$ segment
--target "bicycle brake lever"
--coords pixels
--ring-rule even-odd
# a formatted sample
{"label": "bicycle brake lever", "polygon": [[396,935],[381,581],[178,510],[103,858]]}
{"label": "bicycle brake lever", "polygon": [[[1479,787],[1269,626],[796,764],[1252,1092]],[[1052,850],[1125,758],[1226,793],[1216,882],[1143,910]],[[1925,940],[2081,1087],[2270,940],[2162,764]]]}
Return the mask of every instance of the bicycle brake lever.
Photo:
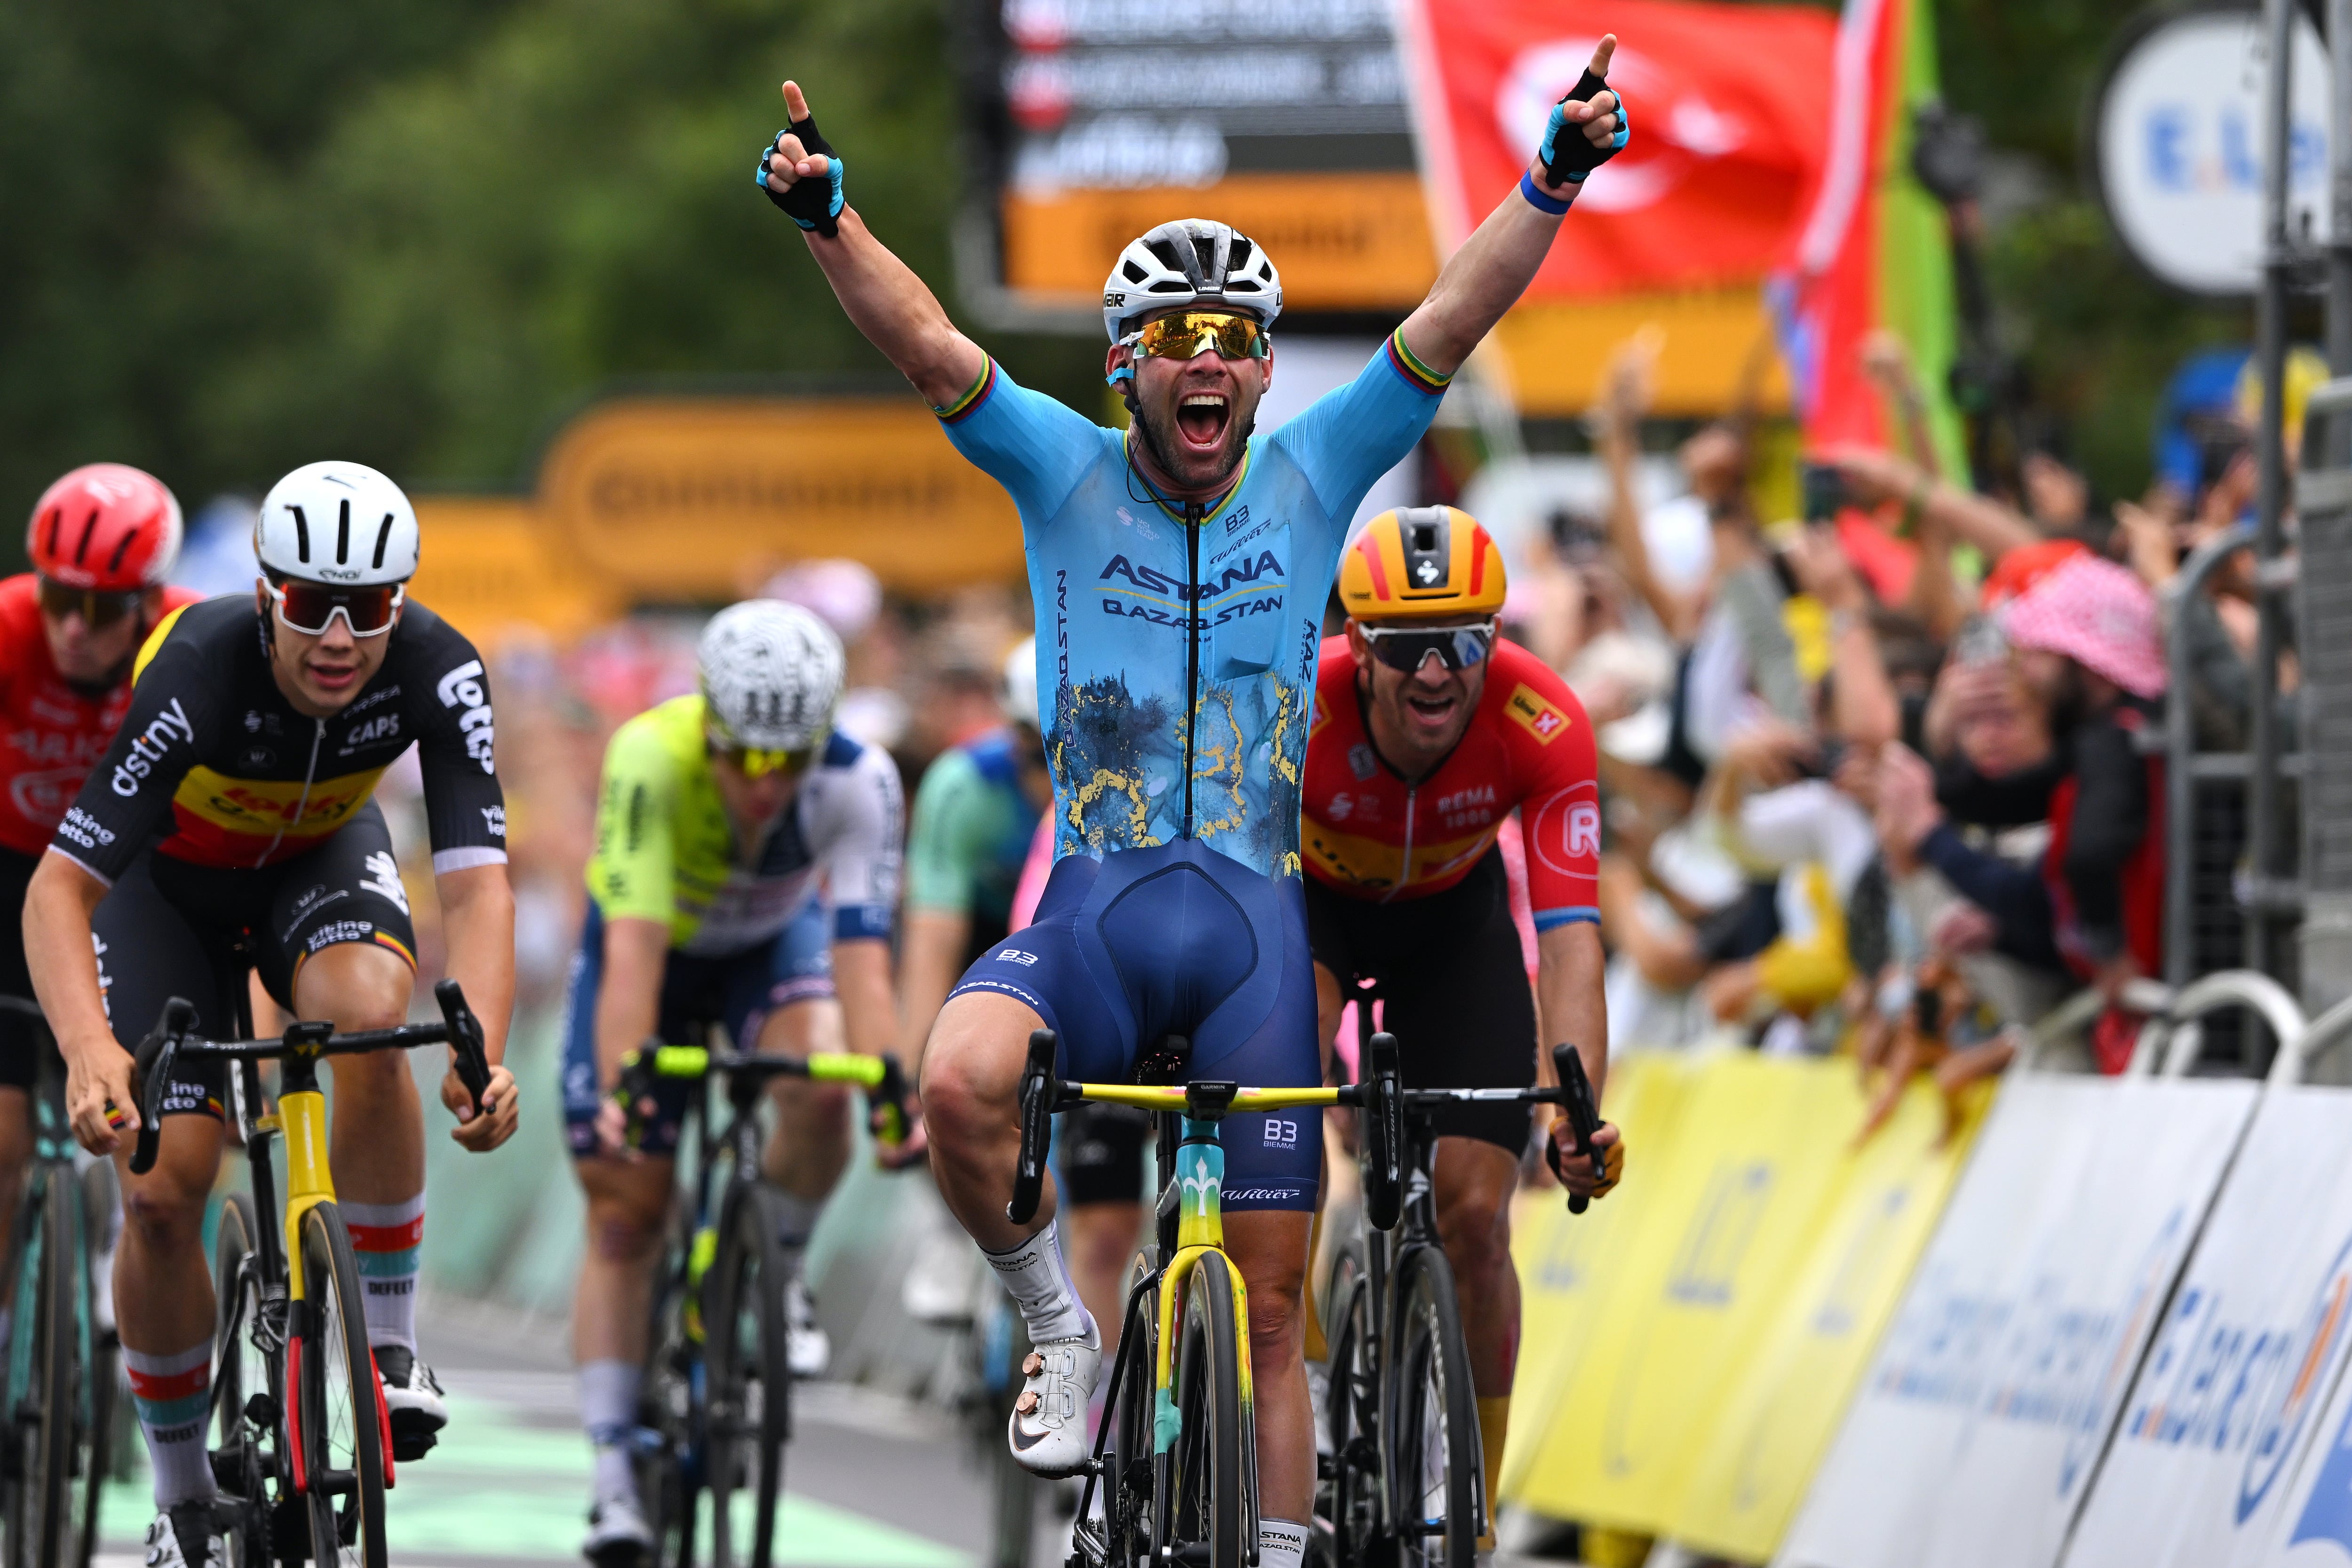
{"label": "bicycle brake lever", "polygon": [[[1571,1043],[1554,1047],[1555,1064],[1564,1093],[1563,1106],[1574,1135],[1576,1155],[1589,1158],[1596,1183],[1606,1179],[1604,1157],[1593,1144],[1601,1124],[1591,1086],[1579,1053]],[[1582,1215],[1590,1207],[1590,1197],[1570,1195],[1568,1203],[1571,1214]],[[1556,1136],[1549,1140],[1555,1175],[1566,1179],[1557,1155],[1558,1144]]]}
{"label": "bicycle brake lever", "polygon": [[445,977],[435,985],[435,996],[446,1023],[453,1051],[455,1071],[470,1094],[477,1115],[482,1113],[490,1079],[483,1031],[478,1018],[470,1010],[458,980]]}
{"label": "bicycle brake lever", "polygon": [[1364,1092],[1362,1162],[1365,1220],[1381,1231],[1392,1229],[1401,1218],[1404,1173],[1402,1169],[1404,1137],[1398,1045],[1394,1036],[1384,1031],[1374,1034],[1367,1044],[1360,1077]]}
{"label": "bicycle brake lever", "polygon": [[879,1117],[880,1130],[877,1135],[885,1145],[895,1147],[904,1144],[909,1129],[905,1105],[907,1083],[903,1070],[896,1054],[887,1052],[882,1055],[882,1076],[868,1096],[869,1117]]}
{"label": "bicycle brake lever", "polygon": [[1059,1042],[1054,1030],[1042,1030],[1032,1032],[1020,1092],[1021,1146],[1012,1197],[1006,1207],[1007,1218],[1015,1225],[1025,1225],[1033,1218],[1042,1200],[1042,1186],[1050,1144],[1051,1117],[1057,1088],[1053,1073]]}
{"label": "bicycle brake lever", "polygon": [[130,1167],[133,1175],[144,1175],[152,1169],[159,1154],[162,1104],[173,1073],[181,1040],[194,1024],[194,1009],[184,998],[169,998],[155,1025],[133,1052],[140,1124]]}

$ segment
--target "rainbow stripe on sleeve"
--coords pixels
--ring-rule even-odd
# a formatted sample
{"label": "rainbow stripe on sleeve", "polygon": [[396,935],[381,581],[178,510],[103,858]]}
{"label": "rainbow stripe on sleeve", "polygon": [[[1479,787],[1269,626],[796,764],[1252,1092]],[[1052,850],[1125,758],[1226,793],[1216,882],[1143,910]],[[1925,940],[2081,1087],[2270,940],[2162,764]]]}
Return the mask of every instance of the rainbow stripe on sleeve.
{"label": "rainbow stripe on sleeve", "polygon": [[934,407],[933,413],[946,424],[957,423],[967,418],[982,405],[994,387],[998,373],[997,367],[992,356],[984,361],[983,370],[970,388],[952,403],[945,407]]}
{"label": "rainbow stripe on sleeve", "polygon": [[1444,394],[1453,376],[1436,372],[1417,359],[1402,339],[1400,329],[1391,332],[1386,342],[1386,350],[1391,364],[1404,380],[1418,390],[1433,396]]}

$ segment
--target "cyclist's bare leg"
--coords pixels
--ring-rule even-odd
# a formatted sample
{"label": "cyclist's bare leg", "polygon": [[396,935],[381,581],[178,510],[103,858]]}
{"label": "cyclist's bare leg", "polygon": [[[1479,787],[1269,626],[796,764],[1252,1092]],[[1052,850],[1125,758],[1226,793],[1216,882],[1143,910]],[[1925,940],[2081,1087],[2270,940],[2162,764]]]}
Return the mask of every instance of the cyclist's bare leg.
{"label": "cyclist's bare leg", "polygon": [[116,1254],[113,1285],[119,1333],[153,1472],[156,1502],[163,1508],[212,1495],[215,1485],[205,1453],[205,1423],[189,1419],[184,1405],[207,1386],[215,1301],[204,1242],[204,1215],[224,1147],[224,1127],[208,1115],[178,1114],[163,1117],[157,1163],[145,1176],[133,1176],[128,1167],[136,1143],[126,1136],[116,1154],[125,1221]]}
{"label": "cyclist's bare leg", "polygon": [[587,1198],[587,1245],[575,1290],[572,1345],[578,1364],[611,1360],[634,1367],[645,1362],[652,1282],[675,1180],[674,1160],[665,1156],[631,1161],[600,1155],[576,1160],[573,1165]]}
{"label": "cyclist's bare leg", "polygon": [[1129,1275],[1141,1236],[1146,1206],[1129,1202],[1073,1204],[1064,1220],[1064,1234],[1071,1275],[1082,1302],[1097,1323],[1106,1357],[1115,1354],[1122,1328]]}
{"label": "cyclist's bare leg", "polygon": [[[762,1154],[762,1175],[780,1190],[813,1208],[823,1204],[846,1167],[852,1148],[851,1092],[846,1085],[779,1078],[771,1082],[770,1092],[778,1109],[777,1124]],[[803,1058],[816,1052],[845,1050],[841,1005],[829,998],[793,1003],[767,1015],[755,1043],[757,1051]]]}
{"label": "cyclist's bare leg", "polygon": [[1007,995],[972,990],[950,998],[941,1009],[925,1050],[920,1089],[934,1176],[947,1207],[984,1250],[1001,1253],[1015,1248],[1055,1216],[1058,1193],[1049,1170],[1038,1212],[1027,1225],[1015,1226],[1004,1217],[1019,1155],[1018,1095],[1030,1032],[1045,1026],[1036,1010]]}
{"label": "cyclist's bare leg", "polygon": [[1225,1249],[1242,1273],[1248,1297],[1251,1364],[1256,1419],[1260,1513],[1265,1517],[1295,1521],[1307,1521],[1317,1479],[1312,1412],[1304,1364],[1305,1321],[1303,1301],[1311,1215],[1306,1212],[1253,1211],[1223,1215]]}
{"label": "cyclist's bare leg", "polygon": [[[370,1207],[407,1203],[423,1192],[425,1182],[424,1124],[421,1102],[405,1052],[391,1051],[328,1058],[333,1087],[330,1157],[339,1200]],[[390,1028],[404,1024],[415,977],[406,963],[386,947],[352,942],[331,945],[308,959],[297,973],[292,992],[298,1018],[331,1020],[340,1032]]]}
{"label": "cyclist's bare leg", "polygon": [[[1509,1208],[1517,1176],[1517,1162],[1499,1145],[1466,1136],[1444,1136],[1438,1139],[1434,1163],[1438,1228],[1456,1284],[1456,1295],[1479,1415],[1486,1483],[1490,1491],[1496,1481],[1507,1430],[1520,1320],[1520,1287],[1509,1249]],[[1493,1545],[1491,1532],[1480,1541],[1482,1549]]]}
{"label": "cyclist's bare leg", "polygon": [[21,1088],[0,1085],[0,1228],[12,1224],[24,1187],[25,1177],[32,1152],[32,1103],[30,1095]]}

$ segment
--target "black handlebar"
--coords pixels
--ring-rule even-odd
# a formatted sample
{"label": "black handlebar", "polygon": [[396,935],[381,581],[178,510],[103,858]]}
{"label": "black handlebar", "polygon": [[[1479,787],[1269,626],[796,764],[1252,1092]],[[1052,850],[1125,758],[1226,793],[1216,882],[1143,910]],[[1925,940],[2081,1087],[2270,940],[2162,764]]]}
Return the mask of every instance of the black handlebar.
{"label": "black handlebar", "polygon": [[459,981],[446,977],[435,985],[435,996],[447,1030],[447,1040],[452,1048],[454,1069],[469,1094],[477,1115],[484,1110],[483,1096],[488,1092],[490,1078],[482,1028],[466,1001]]}
{"label": "black handlebar", "polygon": [[158,1156],[163,1103],[175,1066],[180,1043],[194,1022],[194,1009],[185,998],[169,998],[156,1023],[134,1051],[140,1124],[130,1167],[134,1175],[146,1175],[153,1166]]}
{"label": "black handlebar", "polygon": [[1392,1229],[1402,1218],[1405,1139],[1399,1048],[1394,1035],[1382,1031],[1372,1035],[1365,1049],[1360,1085],[1363,1123],[1360,1165],[1366,1222],[1382,1231]]}
{"label": "black handlebar", "polygon": [[1008,1221],[1024,1226],[1033,1218],[1042,1200],[1042,1187],[1051,1143],[1051,1118],[1058,1091],[1054,1070],[1058,1048],[1057,1037],[1053,1030],[1042,1030],[1031,1033],[1027,1059],[1021,1082],[1019,1117],[1021,1145],[1012,1198],[1005,1208]]}
{"label": "black handlebar", "polygon": [[[1591,1087],[1578,1051],[1571,1043],[1555,1046],[1553,1052],[1558,1076],[1565,1093],[1562,1103],[1575,1138],[1575,1155],[1590,1159],[1595,1182],[1606,1179],[1604,1157],[1592,1142],[1601,1124]],[[1590,1198],[1571,1194],[1568,1201],[1570,1213],[1580,1215],[1589,1208]],[[1549,1142],[1555,1175],[1565,1180],[1556,1137]]]}

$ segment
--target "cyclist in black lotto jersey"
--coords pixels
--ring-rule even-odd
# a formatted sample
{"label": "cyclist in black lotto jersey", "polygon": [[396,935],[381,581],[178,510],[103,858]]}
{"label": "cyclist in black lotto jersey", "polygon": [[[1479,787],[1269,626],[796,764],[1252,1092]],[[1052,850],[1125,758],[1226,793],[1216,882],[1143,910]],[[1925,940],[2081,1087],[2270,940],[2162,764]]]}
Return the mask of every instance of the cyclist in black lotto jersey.
{"label": "cyclist in black lotto jersey", "polygon": [[[843,162],[817,131],[798,85],[783,86],[791,124],[762,152],[755,178],[795,223],[849,316],[937,411],[951,443],[1007,488],[1022,516],[1038,632],[1041,714],[1055,789],[1058,857],[1034,923],[972,967],[940,1014],[925,1057],[923,1100],[940,1191],[1021,1304],[1034,1347],[1008,1436],[1022,1462],[1042,1474],[1068,1474],[1085,1460],[1087,1404],[1100,1373],[1100,1336],[1059,1261],[1049,1187],[1038,1232],[1005,1219],[1019,1143],[1014,1105],[1031,1030],[1056,1030],[1065,1076],[1120,1080],[1175,1036],[1190,1042],[1182,1075],[1297,1087],[1321,1082],[1299,852],[1299,782],[1322,614],[1347,528],[1368,487],[1419,441],[1452,374],[1533,278],[1585,176],[1627,143],[1624,111],[1603,81],[1616,40],[1604,37],[1573,92],[1557,104],[1521,183],[1445,263],[1431,293],[1358,377],[1269,435],[1253,436],[1282,294],[1271,257],[1224,224],[1191,218],[1160,225],[1124,248],[1105,281],[1106,376],[1134,414],[1125,435],[1012,382],[845,203]],[[1299,1305],[1319,1163],[1317,1139],[1248,1114],[1226,1121],[1225,1237],[1248,1289],[1265,1568],[1297,1568],[1316,1471]]]}
{"label": "cyclist in black lotto jersey", "polygon": [[[203,1239],[205,1206],[222,1155],[224,1079],[219,1068],[185,1067],[168,1087],[158,1164],[140,1177],[126,1167],[139,1120],[130,1053],[173,995],[194,1002],[198,1030],[226,1032],[247,962],[281,1007],[350,1031],[405,1022],[415,968],[409,904],[373,787],[412,744],[419,752],[449,966],[482,1023],[493,1074],[479,1114],[453,1071],[441,1085],[459,1144],[478,1153],[498,1147],[517,1126],[517,1091],[501,1058],[512,993],[513,920],[490,697],[481,659],[462,635],[404,592],[418,560],[419,531],[410,502],[386,476],[355,463],[315,463],[286,476],[265,497],[255,535],[262,575],[253,598],[222,597],[173,612],[141,653],[129,715],[61,823],[29,886],[24,928],[33,981],[68,1067],[68,1111],[82,1145],[121,1161],[125,1218],[114,1289],[124,1359],[151,1459],[159,1513],[147,1539],[150,1568],[219,1562],[207,1518],[215,1483],[205,1449],[215,1305]],[[366,1284],[364,1311],[399,1463],[422,1458],[447,1417],[436,1380],[416,1354],[414,1319],[425,1188],[424,1113],[404,1052],[335,1057],[331,1170]]]}

